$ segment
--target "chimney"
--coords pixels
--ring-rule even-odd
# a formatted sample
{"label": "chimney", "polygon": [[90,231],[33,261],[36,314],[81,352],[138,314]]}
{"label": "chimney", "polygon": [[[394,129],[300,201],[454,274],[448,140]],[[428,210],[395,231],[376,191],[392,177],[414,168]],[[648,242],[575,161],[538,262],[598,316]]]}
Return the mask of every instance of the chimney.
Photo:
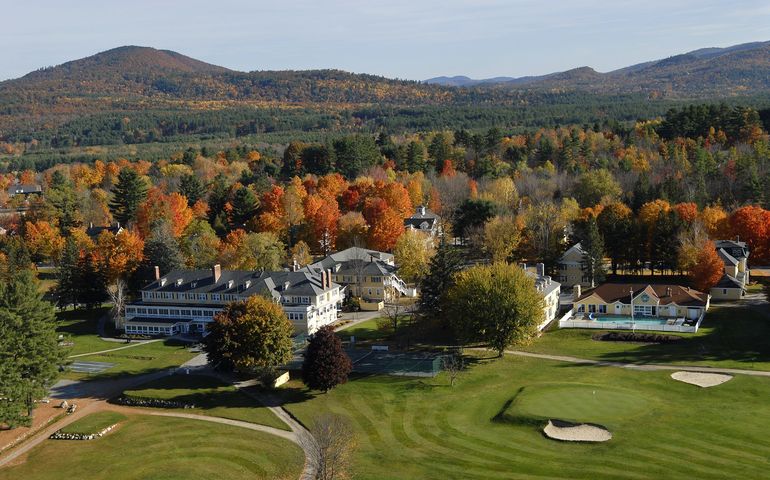
{"label": "chimney", "polygon": [[215,285],[218,282],[221,277],[221,264],[217,264],[212,267],[212,274],[214,281]]}
{"label": "chimney", "polygon": [[154,266],[154,271],[155,279],[156,281],[160,280],[160,273],[159,266]]}
{"label": "chimney", "polygon": [[92,229],[93,229],[94,225],[93,226],[93,222],[89,222],[89,228]]}
{"label": "chimney", "polygon": [[581,294],[581,286],[582,285],[578,284],[573,287],[573,301],[575,301],[580,298]]}
{"label": "chimney", "polygon": [[417,209],[417,212],[421,215],[426,215],[426,208],[424,205],[420,205]]}
{"label": "chimney", "polygon": [[295,272],[299,270],[299,265],[295,257],[292,260],[292,271]]}
{"label": "chimney", "polygon": [[671,297],[672,295],[672,289],[669,287],[667,287],[666,291],[666,295],[667,297]]}
{"label": "chimney", "polygon": [[327,269],[327,288],[331,288],[332,278],[332,272],[330,268],[328,271]]}
{"label": "chimney", "polygon": [[541,277],[545,276],[545,268],[544,263],[537,263],[536,265],[538,278],[539,277]]}

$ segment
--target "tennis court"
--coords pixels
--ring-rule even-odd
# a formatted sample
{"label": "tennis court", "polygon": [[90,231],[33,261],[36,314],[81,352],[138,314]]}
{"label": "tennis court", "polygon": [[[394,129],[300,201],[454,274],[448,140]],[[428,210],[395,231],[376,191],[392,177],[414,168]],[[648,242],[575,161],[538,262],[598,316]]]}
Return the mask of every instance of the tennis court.
{"label": "tennis court", "polygon": [[353,371],[357,373],[382,374],[399,376],[434,377],[441,371],[442,356],[437,354],[418,352],[400,352],[359,349],[346,349],[346,352],[353,362]]}

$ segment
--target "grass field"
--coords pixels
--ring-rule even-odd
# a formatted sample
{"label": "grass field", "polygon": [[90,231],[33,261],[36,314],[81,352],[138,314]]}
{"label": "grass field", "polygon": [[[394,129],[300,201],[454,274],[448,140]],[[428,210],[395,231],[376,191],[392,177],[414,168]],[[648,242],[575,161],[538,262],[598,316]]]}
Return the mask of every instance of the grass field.
{"label": "grass field", "polygon": [[717,366],[721,367],[763,370],[770,370],[770,312],[766,314],[747,308],[716,306],[710,309],[699,331],[694,334],[680,334],[683,340],[674,344],[650,344],[594,341],[592,337],[603,332],[599,330],[559,329],[546,332],[531,344],[520,348],[527,351],[601,360],[640,363],[664,363]]}
{"label": "grass field", "polygon": [[225,384],[214,378],[200,375],[174,375],[156,380],[124,393],[134,397],[162,399],[176,401],[194,405],[199,408],[184,410],[185,413],[192,413],[239,420],[266,425],[281,429],[289,430],[288,426],[265,407],[230,385]]}
{"label": "grass field", "polygon": [[[770,448],[767,438],[770,416],[766,401],[770,394],[770,379],[740,376],[717,388],[703,389],[671,380],[668,372],[640,372],[608,367],[582,366],[528,358],[507,357],[495,360],[484,360],[470,366],[453,389],[443,374],[431,380],[373,376],[354,379],[326,394],[311,394],[295,382],[282,389],[289,411],[307,425],[320,412],[330,411],[350,417],[357,434],[353,479],[462,479],[469,478],[500,479],[520,478],[579,479],[683,479],[766,478]],[[614,439],[606,444],[566,444],[546,439],[542,434],[543,418],[553,416],[582,421],[600,420],[610,426]]]}
{"label": "grass field", "polygon": [[117,412],[105,411],[91,414],[68,425],[61,430],[66,433],[95,434],[110,426],[126,420],[126,416]]}
{"label": "grass field", "polygon": [[64,342],[72,343],[68,355],[74,355],[99,351],[114,348],[121,345],[112,342],[108,342],[100,339],[97,334],[97,327],[98,319],[109,311],[108,307],[91,310],[69,310],[57,312],[57,332],[64,336]]}
{"label": "grass field", "polygon": [[[190,352],[185,344],[171,340],[164,340],[136,346],[131,348],[100,354],[81,357],[73,360],[111,363],[116,364],[111,368],[99,374],[87,374],[68,371],[61,376],[70,379],[94,379],[107,378],[119,376],[145,373],[179,366],[194,357],[196,353]],[[110,348],[117,348],[124,345],[118,343],[110,343]]]}
{"label": "grass field", "polygon": [[208,480],[297,479],[301,471],[304,459],[300,448],[286,440],[271,435],[236,427],[194,420],[131,415],[118,428],[102,438],[90,441],[47,441],[32,451],[24,464],[0,469],[0,480],[59,480],[63,478],[73,478],[93,480],[129,480],[142,479],[165,480]]}

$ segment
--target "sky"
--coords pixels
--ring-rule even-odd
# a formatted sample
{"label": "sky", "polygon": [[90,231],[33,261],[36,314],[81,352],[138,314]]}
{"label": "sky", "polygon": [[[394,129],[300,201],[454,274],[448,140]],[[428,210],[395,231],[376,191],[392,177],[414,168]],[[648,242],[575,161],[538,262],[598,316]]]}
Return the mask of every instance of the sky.
{"label": "sky", "polygon": [[641,62],[662,58],[700,48],[770,40],[770,0],[633,0],[377,0],[251,0],[130,0],[0,0],[0,11],[5,19],[0,34],[0,79],[15,78],[42,67],[51,66],[124,45],[138,45],[172,50],[207,62],[242,71],[329,68],[408,79],[420,80],[442,75],[466,75],[474,78],[538,75],[587,65],[604,72]]}

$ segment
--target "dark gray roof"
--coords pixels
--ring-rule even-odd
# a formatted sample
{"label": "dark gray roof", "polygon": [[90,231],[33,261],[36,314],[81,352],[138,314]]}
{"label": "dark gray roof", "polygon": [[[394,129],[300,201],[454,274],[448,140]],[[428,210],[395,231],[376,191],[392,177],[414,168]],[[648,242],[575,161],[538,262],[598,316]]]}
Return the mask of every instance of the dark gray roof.
{"label": "dark gray roof", "polygon": [[339,275],[351,274],[354,275],[359,273],[368,275],[377,274],[385,275],[395,271],[394,258],[392,254],[356,247],[352,247],[345,250],[332,254],[320,261],[309,266],[313,271],[330,270]]}
{"label": "dark gray roof", "polygon": [[440,219],[438,215],[434,213],[422,206],[419,206],[413,215],[405,219],[404,222],[405,226],[410,227],[410,226],[416,229],[425,230],[432,230],[436,225]]}
{"label": "dark gray roof", "polygon": [[723,248],[717,248],[718,255],[723,262],[727,265],[738,266],[739,261],[731,255]]}
{"label": "dark gray roof", "polygon": [[18,184],[16,185],[11,185],[8,189],[8,193],[11,195],[20,194],[24,194],[41,193],[43,188],[39,185],[32,185],[28,184],[24,185]]}
{"label": "dark gray roof", "polygon": [[739,260],[744,258],[748,258],[749,254],[749,250],[746,242],[735,240],[718,240],[714,242],[718,252],[721,248],[734,258]]}
{"label": "dark gray roof", "polygon": [[743,289],[743,286],[740,281],[730,275],[724,274],[717,284],[713,288]]}
{"label": "dark gray roof", "polygon": [[[320,295],[326,290],[322,288],[320,274],[307,268],[295,272],[289,271],[264,272],[250,271],[222,270],[219,280],[215,283],[212,270],[174,270],[143,288],[144,291],[191,293],[233,294],[243,296],[249,296],[255,294],[266,294],[278,300],[282,295],[309,296]],[[331,283],[332,289],[339,286]]]}
{"label": "dark gray roof", "polygon": [[90,226],[86,229],[86,233],[89,237],[94,238],[99,236],[102,232],[107,231],[115,235],[120,232],[121,229],[120,225],[113,225],[111,226]]}

